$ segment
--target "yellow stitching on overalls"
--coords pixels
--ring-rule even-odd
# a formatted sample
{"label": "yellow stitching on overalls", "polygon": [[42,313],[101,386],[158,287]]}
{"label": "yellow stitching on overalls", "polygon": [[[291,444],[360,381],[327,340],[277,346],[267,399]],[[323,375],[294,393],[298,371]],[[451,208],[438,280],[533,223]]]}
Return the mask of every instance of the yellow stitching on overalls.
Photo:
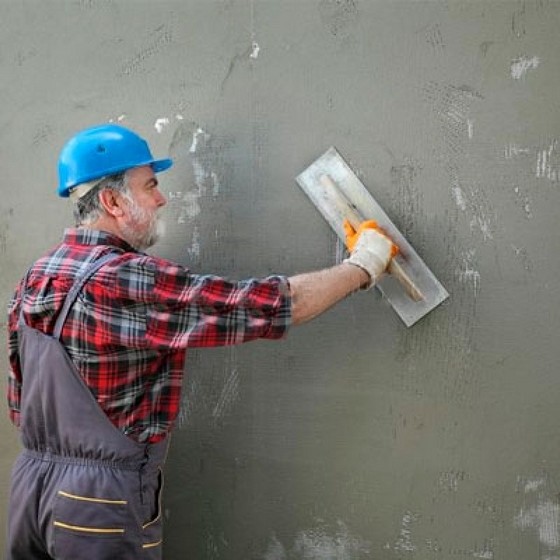
{"label": "yellow stitching on overalls", "polygon": [[100,534],[124,534],[125,530],[117,528],[101,528],[89,527],[77,526],[64,523],[56,521],[53,521],[54,526],[76,531],[91,533]]}
{"label": "yellow stitching on overalls", "polygon": [[162,544],[162,540],[159,540],[159,541],[151,543],[143,544],[142,547],[144,549],[152,548],[158,546]]}
{"label": "yellow stitching on overalls", "polygon": [[158,497],[158,514],[156,518],[143,525],[142,528],[143,530],[155,523],[161,518],[162,508],[162,497],[164,486],[164,480],[162,468],[158,466],[158,470],[160,474],[161,482],[161,486],[159,490]]}
{"label": "yellow stitching on overalls", "polygon": [[58,493],[60,495],[68,498],[77,500],[90,502],[107,504],[114,505],[127,505],[128,502],[124,500],[113,500],[98,498],[94,498],[82,496],[71,494],[67,492],[59,490]]}

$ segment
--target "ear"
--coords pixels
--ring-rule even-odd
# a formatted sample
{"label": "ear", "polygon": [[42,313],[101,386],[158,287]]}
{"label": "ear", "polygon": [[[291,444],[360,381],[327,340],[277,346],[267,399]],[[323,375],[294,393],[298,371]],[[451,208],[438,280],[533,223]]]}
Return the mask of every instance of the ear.
{"label": "ear", "polygon": [[119,194],[119,193],[109,188],[104,188],[99,194],[99,198],[100,202],[107,214],[115,218],[124,216],[123,203],[123,198]]}

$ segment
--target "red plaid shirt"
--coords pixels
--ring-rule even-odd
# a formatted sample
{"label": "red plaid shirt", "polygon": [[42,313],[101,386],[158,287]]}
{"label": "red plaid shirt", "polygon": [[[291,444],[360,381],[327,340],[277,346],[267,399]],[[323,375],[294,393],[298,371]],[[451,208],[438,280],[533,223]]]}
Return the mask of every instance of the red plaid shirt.
{"label": "red plaid shirt", "polygon": [[[28,325],[51,335],[58,315],[77,274],[89,263],[110,252],[121,256],[102,267],[87,283],[70,311],[60,338],[81,375],[112,423],[124,433],[140,442],[158,442],[169,432],[179,412],[181,388],[187,347],[209,347],[237,344],[260,338],[276,339],[284,335],[291,321],[291,302],[287,279],[280,276],[234,282],[216,276],[191,274],[186,268],[163,259],[136,252],[124,241],[105,232],[85,229],[68,229],[61,244],[34,264],[29,274],[23,305],[24,318]],[[20,310],[22,285],[20,282],[9,307],[9,358],[11,366],[8,381],[8,402],[12,421],[19,426],[22,376],[19,361],[17,325]]]}

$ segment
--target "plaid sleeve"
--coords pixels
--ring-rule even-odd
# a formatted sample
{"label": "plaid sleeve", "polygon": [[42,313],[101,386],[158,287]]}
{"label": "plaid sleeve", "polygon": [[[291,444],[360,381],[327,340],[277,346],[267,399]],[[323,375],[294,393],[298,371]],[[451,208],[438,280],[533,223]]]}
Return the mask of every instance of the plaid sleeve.
{"label": "plaid sleeve", "polygon": [[271,276],[266,278],[231,281],[218,276],[192,274],[185,268],[162,259],[143,257],[120,270],[118,284],[129,292],[128,296],[142,299],[147,302],[145,332],[148,345],[153,347],[175,349],[197,346],[202,347],[222,346],[243,343],[259,338],[274,339],[283,337],[291,322],[291,300],[288,279],[283,276]]}

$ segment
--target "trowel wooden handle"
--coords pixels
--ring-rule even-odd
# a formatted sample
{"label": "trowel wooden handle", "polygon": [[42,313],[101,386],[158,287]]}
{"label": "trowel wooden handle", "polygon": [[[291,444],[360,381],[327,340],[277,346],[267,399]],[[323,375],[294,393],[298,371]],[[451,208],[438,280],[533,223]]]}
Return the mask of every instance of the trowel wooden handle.
{"label": "trowel wooden handle", "polygon": [[[320,177],[321,184],[325,187],[326,195],[330,201],[338,210],[341,214],[343,218],[347,219],[352,227],[357,230],[364,219],[357,207],[347,199],[333,179],[329,175],[325,174]],[[424,296],[398,261],[398,256],[391,259],[387,270],[401,285],[406,293],[413,301],[418,302],[424,300]]]}

